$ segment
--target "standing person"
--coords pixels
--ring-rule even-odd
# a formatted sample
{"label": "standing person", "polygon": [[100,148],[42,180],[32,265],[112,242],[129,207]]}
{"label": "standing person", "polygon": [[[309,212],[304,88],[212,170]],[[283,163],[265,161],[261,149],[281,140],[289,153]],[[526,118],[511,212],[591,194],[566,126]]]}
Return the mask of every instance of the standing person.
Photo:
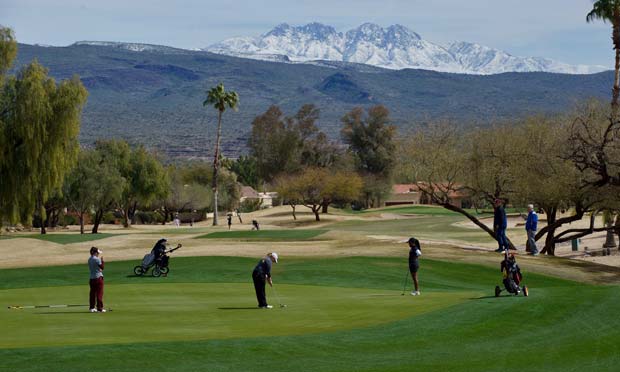
{"label": "standing person", "polygon": [[412,237],[408,240],[408,244],[410,248],[409,255],[409,270],[413,280],[414,286],[414,291],[411,292],[411,295],[416,296],[420,296],[418,277],[417,273],[419,269],[419,257],[422,255],[419,241],[416,238]]}
{"label": "standing person", "polygon": [[271,270],[272,262],[278,263],[278,255],[274,251],[273,253],[269,253],[259,261],[253,271],[252,276],[259,308],[270,309],[273,307],[267,304],[265,291],[266,281],[271,287],[272,285]]}
{"label": "standing person", "polygon": [[528,215],[527,215],[525,228],[527,233],[527,244],[529,247],[529,253],[535,256],[539,254],[536,244],[535,235],[536,235],[538,220],[538,214],[534,211],[534,207],[531,203],[528,206]]}
{"label": "standing person", "polygon": [[229,230],[231,229],[232,221],[232,213],[228,213],[227,216],[227,222]]}
{"label": "standing person", "polygon": [[180,221],[179,214],[177,213],[175,214],[174,223],[176,227],[180,227]]}
{"label": "standing person", "polygon": [[495,252],[502,252],[509,249],[508,241],[506,236],[507,220],[506,213],[502,203],[502,199],[495,199],[494,218],[494,229],[498,243],[498,248]]}
{"label": "standing person", "polygon": [[103,302],[104,284],[103,272],[104,266],[104,262],[101,249],[100,251],[97,247],[91,247],[90,252],[90,257],[88,261],[88,265],[90,270],[90,279],[89,283],[90,287],[89,300],[89,308],[91,313],[98,312],[106,312]]}

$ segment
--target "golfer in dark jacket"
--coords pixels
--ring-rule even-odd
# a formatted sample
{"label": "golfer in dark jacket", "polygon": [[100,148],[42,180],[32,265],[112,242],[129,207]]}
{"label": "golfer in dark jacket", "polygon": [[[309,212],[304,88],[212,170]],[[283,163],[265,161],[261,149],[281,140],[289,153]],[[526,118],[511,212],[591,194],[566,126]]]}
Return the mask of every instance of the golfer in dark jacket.
{"label": "golfer in dark jacket", "polygon": [[494,217],[494,229],[498,243],[498,248],[495,252],[502,252],[509,249],[508,241],[506,235],[507,222],[507,218],[505,210],[502,204],[502,200],[496,198],[495,202]]}
{"label": "golfer in dark jacket", "polygon": [[278,263],[278,254],[274,252],[268,254],[258,262],[253,271],[252,276],[259,308],[270,309],[273,307],[267,303],[265,291],[266,281],[271,287],[272,285],[271,270],[272,262]]}
{"label": "golfer in dark jacket", "polygon": [[415,238],[411,237],[408,242],[410,248],[409,255],[409,270],[411,274],[413,281],[415,290],[410,293],[415,296],[420,295],[418,278],[417,273],[419,269],[419,260],[418,260],[421,255],[421,250],[419,241]]}
{"label": "golfer in dark jacket", "polygon": [[163,238],[159,240],[158,240],[153,248],[151,252],[154,256],[154,259],[157,260],[161,258],[164,254],[166,250],[167,239]]}

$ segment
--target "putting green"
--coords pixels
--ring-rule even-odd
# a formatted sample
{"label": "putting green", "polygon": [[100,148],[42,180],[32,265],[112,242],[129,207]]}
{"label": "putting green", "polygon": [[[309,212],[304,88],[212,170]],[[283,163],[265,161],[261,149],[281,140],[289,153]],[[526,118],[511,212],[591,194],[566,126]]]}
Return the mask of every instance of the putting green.
{"label": "putting green", "polygon": [[277,291],[286,308],[280,308],[272,292],[267,288],[268,301],[275,307],[271,310],[257,309],[252,284],[226,283],[172,283],[106,285],[105,305],[113,310],[105,314],[90,314],[85,307],[8,310],[9,305],[73,304],[86,303],[88,289],[87,285],[58,287],[14,289],[0,291],[4,308],[0,313],[0,324],[4,325],[0,337],[0,348],[107,344],[166,341],[224,339],[266,336],[276,336],[331,332],[383,324],[430,312],[466,301],[476,293],[464,292],[428,292],[419,297],[402,296],[400,291],[296,285],[278,285]]}

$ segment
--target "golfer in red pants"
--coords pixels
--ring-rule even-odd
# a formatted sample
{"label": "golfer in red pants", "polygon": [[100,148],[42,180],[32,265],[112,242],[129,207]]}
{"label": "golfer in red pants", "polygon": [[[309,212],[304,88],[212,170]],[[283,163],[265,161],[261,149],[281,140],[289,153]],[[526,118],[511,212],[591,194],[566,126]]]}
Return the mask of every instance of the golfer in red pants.
{"label": "golfer in red pants", "polygon": [[90,257],[88,261],[90,272],[90,279],[89,283],[90,285],[89,304],[90,312],[106,312],[103,304],[104,282],[103,273],[104,265],[103,256],[99,257],[102,251],[95,247],[90,248]]}

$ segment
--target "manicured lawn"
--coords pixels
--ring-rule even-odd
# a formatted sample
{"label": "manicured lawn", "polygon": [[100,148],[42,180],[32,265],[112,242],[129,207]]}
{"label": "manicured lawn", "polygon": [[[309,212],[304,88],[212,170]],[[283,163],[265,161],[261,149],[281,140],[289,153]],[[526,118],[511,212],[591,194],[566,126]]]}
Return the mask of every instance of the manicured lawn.
{"label": "manicured lawn", "polygon": [[371,234],[382,235],[409,236],[414,236],[418,238],[438,240],[449,240],[466,242],[471,243],[479,243],[492,242],[493,240],[487,233],[478,228],[468,228],[463,226],[453,225],[458,222],[465,221],[465,217],[458,215],[428,215],[417,218],[385,220],[352,220],[339,222],[329,225],[329,228],[333,230],[352,231],[367,235]]}
{"label": "manicured lawn", "polygon": [[85,242],[98,240],[119,235],[122,234],[114,234],[104,233],[94,234],[86,233],[88,234],[70,233],[49,233],[44,235],[38,234],[32,234],[24,235],[26,234],[8,236],[6,239],[17,238],[25,238],[36,239],[55,243],[60,244],[69,244]]}
{"label": "manicured lawn", "polygon": [[[439,206],[419,205],[405,205],[403,206],[394,206],[357,211],[350,210],[341,210],[345,212],[355,214],[374,214],[383,213],[406,214],[435,215],[462,215],[458,213]],[[493,215],[493,209],[481,209],[477,210],[473,209],[466,209],[467,212],[478,217],[489,217]],[[506,213],[514,213],[523,212],[523,209],[507,208]]]}
{"label": "manicured lawn", "polygon": [[315,229],[310,229],[306,230],[300,229],[288,229],[284,230],[269,230],[247,231],[223,231],[210,233],[196,238],[217,239],[255,240],[279,241],[300,240],[308,240],[324,234],[327,230]]}
{"label": "manicured lawn", "polygon": [[[615,371],[620,360],[616,345],[620,335],[620,320],[612,314],[620,312],[620,286],[592,286],[529,273],[524,266],[525,281],[530,287],[531,297],[513,296],[493,297],[493,288],[500,280],[497,268],[423,259],[421,265],[422,297],[400,296],[407,265],[404,259],[367,257],[316,259],[282,257],[273,270],[274,282],[280,298],[288,307],[269,310],[256,310],[250,274],[257,260],[232,257],[172,258],[170,276],[163,278],[129,276],[135,262],[111,262],[106,265],[106,301],[113,311],[105,314],[87,314],[83,308],[19,310],[6,310],[9,304],[84,303],[87,297],[85,265],[42,268],[0,270],[0,325],[0,358],[6,371],[124,371],[147,370],[184,371],[413,371],[535,371],[564,371],[568,370]],[[275,306],[278,302],[268,288],[268,300]]]}

